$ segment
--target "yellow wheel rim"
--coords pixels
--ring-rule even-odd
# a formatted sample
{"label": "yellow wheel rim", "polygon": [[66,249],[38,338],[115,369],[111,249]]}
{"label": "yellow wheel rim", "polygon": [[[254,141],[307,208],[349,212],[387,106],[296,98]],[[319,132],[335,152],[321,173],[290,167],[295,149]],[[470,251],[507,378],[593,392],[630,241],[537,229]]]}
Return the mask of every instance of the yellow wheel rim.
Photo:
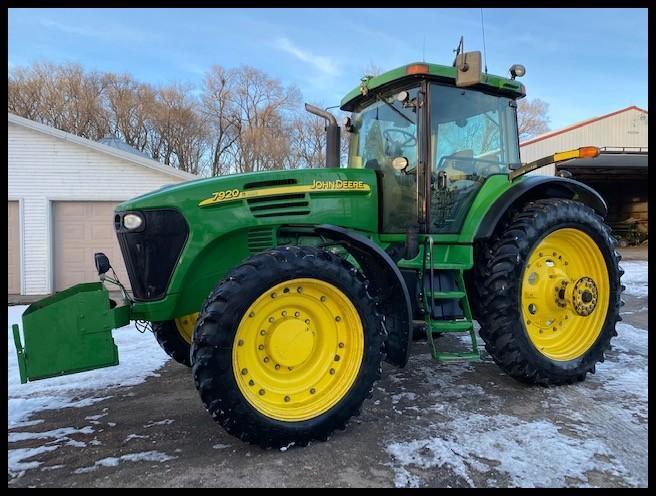
{"label": "yellow wheel rim", "polygon": [[197,312],[192,314],[187,315],[175,319],[175,323],[178,331],[181,337],[190,345],[192,341],[193,332],[199,313]]}
{"label": "yellow wheel rim", "polygon": [[299,278],[275,285],[256,299],[241,320],[234,339],[232,357],[234,375],[239,388],[246,399],[258,412],[277,420],[293,422],[314,418],[326,412],[345,396],[355,381],[363,359],[364,349],[364,334],[361,320],[355,307],[347,296],[332,284],[314,278]]}
{"label": "yellow wheel rim", "polygon": [[531,342],[542,354],[554,360],[565,361],[580,357],[595,343],[605,322],[609,303],[609,274],[604,257],[594,240],[584,232],[573,228],[563,228],[550,233],[532,251],[522,277],[521,294],[522,317]]}

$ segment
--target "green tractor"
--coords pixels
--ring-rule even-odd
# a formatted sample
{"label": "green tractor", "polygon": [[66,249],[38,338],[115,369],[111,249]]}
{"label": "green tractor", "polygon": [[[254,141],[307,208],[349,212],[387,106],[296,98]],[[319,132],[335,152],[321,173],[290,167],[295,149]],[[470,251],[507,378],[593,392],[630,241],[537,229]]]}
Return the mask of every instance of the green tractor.
{"label": "green tractor", "polygon": [[[229,175],[168,186],[118,205],[113,221],[131,283],[131,294],[123,290],[123,301],[111,300],[104,282],[121,283],[110,275],[110,262],[102,253],[95,256],[101,282],[80,284],[30,305],[23,316],[23,337],[13,326],[22,382],[119,364],[111,331],[135,321],[150,325],[161,347],[178,362],[190,367],[200,398],[211,416],[233,436],[266,447],[322,441],[357,415],[382,373],[382,361],[404,368],[415,333],[424,332],[431,355],[439,362],[479,359],[475,319],[487,352],[505,373],[526,384],[561,385],[583,380],[604,357],[620,317],[621,273],[615,242],[604,220],[607,210],[604,200],[590,187],[565,177],[524,175],[543,165],[575,157],[595,156],[599,150],[589,147],[561,153],[527,164],[520,164],[516,101],[525,96],[525,87],[515,79],[524,73],[523,66],[512,66],[510,79],[481,72],[480,52],[459,53],[453,66],[413,63],[361,81],[341,102],[341,109],[351,113],[342,126],[351,139],[347,167],[339,167],[340,128],[332,114],[308,105],[306,109],[327,119],[326,167]],[[439,337],[446,333],[469,333],[472,348],[464,353],[445,350]]]}

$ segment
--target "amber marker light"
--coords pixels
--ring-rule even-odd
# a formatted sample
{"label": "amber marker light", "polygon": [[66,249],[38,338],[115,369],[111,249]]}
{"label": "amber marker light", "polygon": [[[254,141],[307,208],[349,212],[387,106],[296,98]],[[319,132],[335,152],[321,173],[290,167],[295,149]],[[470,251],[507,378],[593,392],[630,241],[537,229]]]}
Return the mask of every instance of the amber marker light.
{"label": "amber marker light", "polygon": [[579,148],[579,157],[582,158],[594,158],[598,156],[599,156],[600,151],[598,147],[590,146],[586,147],[583,147]]}
{"label": "amber marker light", "polygon": [[421,74],[426,74],[430,71],[428,65],[424,64],[414,64],[409,66],[408,66],[406,71],[408,75]]}

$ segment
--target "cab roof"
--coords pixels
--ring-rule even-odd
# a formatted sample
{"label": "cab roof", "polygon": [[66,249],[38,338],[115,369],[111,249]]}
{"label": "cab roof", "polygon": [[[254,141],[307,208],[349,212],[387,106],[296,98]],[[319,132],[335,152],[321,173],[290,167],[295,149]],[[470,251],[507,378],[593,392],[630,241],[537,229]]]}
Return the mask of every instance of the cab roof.
{"label": "cab roof", "polygon": [[[423,62],[415,62],[394,69],[369,79],[363,78],[361,85],[355,88],[344,97],[340,104],[341,110],[352,111],[355,106],[367,96],[362,94],[364,89],[371,91],[399,81],[427,77],[436,80],[440,80],[455,85],[456,73],[455,67]],[[516,80],[484,73],[481,79],[481,83],[471,87],[473,89],[486,89],[516,98],[523,98],[526,94],[524,85]]]}

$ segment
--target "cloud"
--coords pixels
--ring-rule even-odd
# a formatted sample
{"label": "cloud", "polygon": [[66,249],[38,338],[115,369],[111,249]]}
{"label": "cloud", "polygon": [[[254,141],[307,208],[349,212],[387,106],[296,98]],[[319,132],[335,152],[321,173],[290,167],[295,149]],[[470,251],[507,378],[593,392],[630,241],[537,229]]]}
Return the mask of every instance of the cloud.
{"label": "cloud", "polygon": [[322,73],[330,76],[334,76],[338,74],[339,70],[336,63],[331,58],[314,54],[297,46],[286,37],[280,37],[274,40],[274,47],[292,55],[298,59],[311,65]]}
{"label": "cloud", "polygon": [[116,42],[127,42],[140,43],[157,41],[160,37],[141,29],[132,29],[122,24],[115,24],[105,23],[101,25],[91,25],[87,22],[73,25],[64,23],[50,19],[42,18],[39,21],[42,26],[58,30],[67,34],[104,40],[110,40]]}

